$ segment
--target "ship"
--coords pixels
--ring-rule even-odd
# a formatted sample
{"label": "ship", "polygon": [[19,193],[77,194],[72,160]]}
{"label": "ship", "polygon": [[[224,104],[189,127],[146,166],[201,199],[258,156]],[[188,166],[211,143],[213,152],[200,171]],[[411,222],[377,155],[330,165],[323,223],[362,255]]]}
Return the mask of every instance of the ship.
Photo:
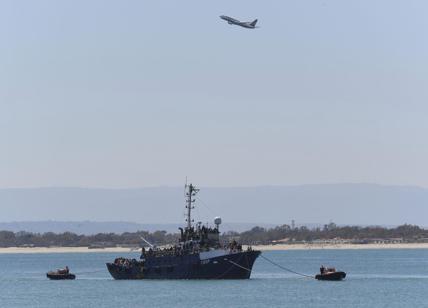
{"label": "ship", "polygon": [[158,248],[144,239],[149,246],[148,250],[143,246],[141,255],[139,259],[132,259],[120,257],[107,264],[107,268],[112,277],[117,280],[132,279],[250,279],[253,266],[262,251],[254,250],[249,246],[244,249],[235,239],[227,243],[221,243],[220,238],[220,225],[222,221],[220,217],[215,217],[213,227],[203,225],[199,223],[193,224],[191,213],[195,205],[196,195],[200,190],[191,184],[185,186],[186,192],[186,226],[180,229],[180,236],[177,243],[168,247]]}

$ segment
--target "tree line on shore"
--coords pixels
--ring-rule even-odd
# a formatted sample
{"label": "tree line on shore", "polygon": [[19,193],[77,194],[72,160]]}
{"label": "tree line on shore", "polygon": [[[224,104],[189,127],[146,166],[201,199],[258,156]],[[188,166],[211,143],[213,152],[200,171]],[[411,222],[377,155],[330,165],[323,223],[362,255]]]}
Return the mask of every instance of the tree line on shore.
{"label": "tree line on shore", "polygon": [[243,243],[255,245],[256,244],[269,244],[280,241],[284,243],[303,242],[311,242],[319,240],[326,240],[343,239],[355,241],[359,241],[379,239],[401,239],[407,242],[417,242],[424,239],[428,240],[428,230],[415,225],[406,224],[393,228],[389,228],[378,226],[369,226],[365,227],[357,226],[338,226],[333,223],[310,229],[304,226],[296,228],[292,228],[288,225],[283,225],[268,229],[257,227],[239,234],[235,234]]}
{"label": "tree line on shore", "polygon": [[128,232],[120,234],[110,233],[101,233],[93,235],[79,235],[71,232],[57,233],[50,232],[44,233],[32,233],[23,231],[14,233],[10,231],[0,231],[0,247],[21,247],[25,246],[44,247],[56,246],[65,247],[85,247],[96,246],[96,245],[108,247],[120,245],[141,246],[143,242],[142,238],[156,245],[164,245],[176,242],[179,237],[179,234],[172,234],[165,231],[158,231],[152,232],[140,231],[132,233]]}
{"label": "tree line on shore", "polygon": [[[331,222],[330,224],[311,229],[304,226],[296,228],[292,228],[288,225],[283,225],[272,228],[255,227],[250,230],[239,233],[237,232],[229,232],[221,234],[221,241],[226,242],[236,240],[243,244],[249,245],[266,244],[271,244],[277,242],[287,243],[304,242],[312,242],[318,240],[323,240],[344,239],[357,241],[362,240],[385,239],[401,239],[406,242],[428,241],[428,230],[415,225],[406,224],[393,228],[388,228],[377,226],[359,227],[361,226],[338,226]],[[101,233],[94,235],[79,235],[71,232],[57,233],[50,232],[44,233],[39,233],[0,231],[0,247],[47,247],[52,246],[75,247],[83,247],[98,246],[107,247],[125,245],[138,247],[144,244],[142,238],[155,245],[164,245],[176,243],[179,238],[179,233],[168,233],[164,231],[146,232],[148,231],[128,232],[120,234],[110,233]]]}

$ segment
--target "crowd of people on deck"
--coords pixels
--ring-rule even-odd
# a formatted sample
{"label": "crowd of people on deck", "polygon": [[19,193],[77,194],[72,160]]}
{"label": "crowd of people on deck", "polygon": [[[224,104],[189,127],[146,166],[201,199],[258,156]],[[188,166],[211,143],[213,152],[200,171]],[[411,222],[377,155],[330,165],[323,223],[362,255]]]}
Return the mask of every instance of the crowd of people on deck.
{"label": "crowd of people on deck", "polygon": [[225,247],[231,251],[229,252],[241,252],[242,250],[242,245],[237,243],[234,239],[233,241],[229,243],[229,244]]}
{"label": "crowd of people on deck", "polygon": [[130,266],[135,264],[139,262],[135,259],[129,259],[121,257],[120,258],[116,258],[114,261],[114,264],[123,268],[129,268]]}
{"label": "crowd of people on deck", "polygon": [[194,254],[200,252],[202,248],[198,242],[194,241],[189,241],[179,245],[175,245],[170,247],[166,247],[161,249],[157,248],[149,248],[147,251],[143,246],[142,250],[141,259],[145,259],[147,257],[152,257],[175,256],[180,256],[190,254]]}
{"label": "crowd of people on deck", "polygon": [[[209,251],[210,247],[202,244],[197,241],[188,241],[179,245],[175,245],[170,247],[166,247],[161,249],[155,248],[150,248],[146,250],[145,247],[142,248],[141,259],[144,259],[148,257],[153,257],[176,256],[181,256],[190,254],[194,254],[206,251]],[[242,252],[242,245],[233,240],[233,241],[223,246],[219,245],[213,248],[228,250],[231,253]]]}
{"label": "crowd of people on deck", "polygon": [[[169,256],[174,257],[198,253],[211,250],[208,245],[202,245],[197,241],[192,240],[169,247],[161,248],[151,247],[148,249],[142,246],[142,251],[140,259],[144,260],[149,257],[162,257]],[[242,245],[234,240],[223,246],[218,245],[217,249],[223,249],[232,253],[242,252]],[[114,260],[114,264],[124,269],[131,267],[139,262],[135,259],[129,259],[121,257]],[[248,250],[251,250],[251,247],[248,247]],[[66,267],[66,268],[68,272],[68,267]]]}
{"label": "crowd of people on deck", "polygon": [[218,228],[214,228],[202,226],[199,224],[195,227],[186,228],[186,230],[183,230],[183,228],[179,228],[179,229],[181,233],[181,241],[183,242],[187,241],[191,239],[203,242],[207,241],[209,239],[209,235],[216,235],[220,234]]}

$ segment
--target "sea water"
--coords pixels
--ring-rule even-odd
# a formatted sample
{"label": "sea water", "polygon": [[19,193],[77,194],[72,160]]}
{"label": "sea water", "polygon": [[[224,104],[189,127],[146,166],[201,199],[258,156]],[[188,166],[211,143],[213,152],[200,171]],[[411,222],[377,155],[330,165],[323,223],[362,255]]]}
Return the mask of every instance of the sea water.
{"label": "sea water", "polygon": [[[314,275],[319,271],[320,265],[333,266],[348,273],[346,279],[340,282],[319,281],[295,275],[272,265],[262,258],[257,259],[250,280],[236,280],[232,281],[216,280],[191,281],[167,280],[116,281],[112,279],[104,265],[120,255],[113,253],[5,254],[0,255],[0,307],[204,307],[428,307],[428,249],[383,249],[381,250],[304,250],[263,252],[264,256],[283,266],[305,274]],[[51,281],[46,278],[46,271],[69,265],[71,271],[78,276],[75,281]],[[128,253],[121,256],[138,258],[138,253]]]}

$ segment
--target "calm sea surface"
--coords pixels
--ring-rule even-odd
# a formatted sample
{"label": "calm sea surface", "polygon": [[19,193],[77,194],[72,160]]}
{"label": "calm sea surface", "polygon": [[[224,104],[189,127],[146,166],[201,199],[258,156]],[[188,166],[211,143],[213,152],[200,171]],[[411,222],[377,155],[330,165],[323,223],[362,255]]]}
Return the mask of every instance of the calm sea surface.
{"label": "calm sea surface", "polygon": [[[320,264],[333,265],[347,272],[348,276],[344,282],[323,282],[297,276],[276,268],[261,257],[257,260],[250,280],[228,281],[113,281],[105,267],[105,263],[119,255],[109,253],[69,254],[8,254],[0,255],[0,307],[202,307],[428,307],[428,250],[414,250],[321,250],[264,252],[265,256],[282,265],[303,273],[314,274],[318,271]],[[68,265],[77,276],[76,281],[48,281],[45,276],[47,270],[60,267]],[[138,253],[124,255],[137,258]]]}

